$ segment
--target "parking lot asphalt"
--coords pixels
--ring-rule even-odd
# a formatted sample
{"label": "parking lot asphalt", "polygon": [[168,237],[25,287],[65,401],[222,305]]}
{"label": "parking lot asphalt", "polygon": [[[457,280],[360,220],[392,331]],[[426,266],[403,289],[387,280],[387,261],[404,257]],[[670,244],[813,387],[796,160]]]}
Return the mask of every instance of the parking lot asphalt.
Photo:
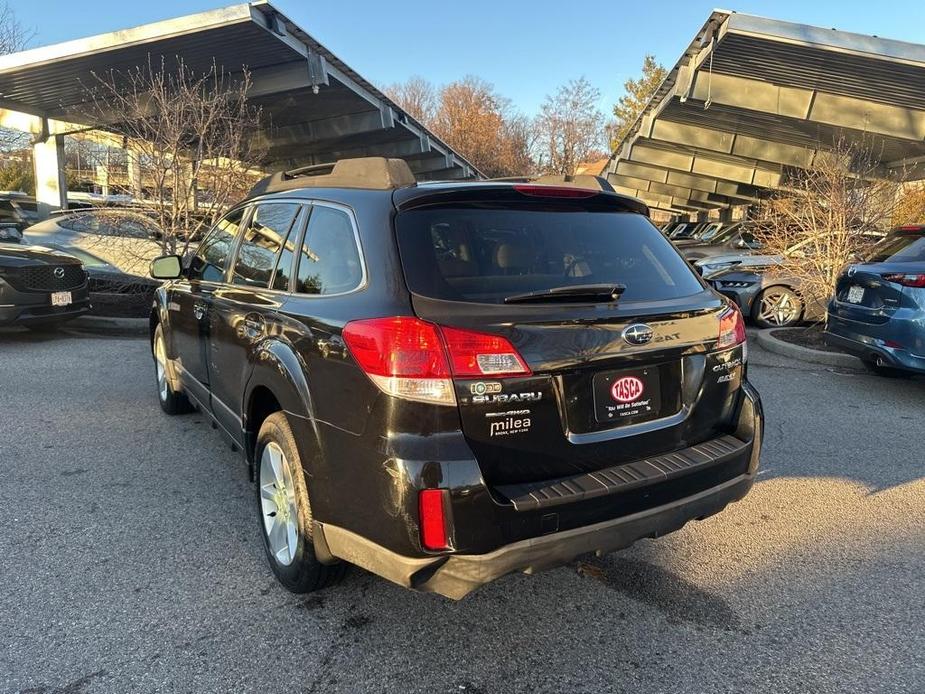
{"label": "parking lot asphalt", "polygon": [[751,346],[750,372],[765,401],[768,428],[761,477],[750,495],[721,514],[655,541],[643,541],[629,550],[532,576],[508,576],[458,602],[406,591],[357,569],[341,585],[314,595],[295,596],[276,585],[264,561],[251,486],[244,466],[198,413],[170,419],[157,408],[150,359],[144,339],[0,332],[0,606],[0,692],[469,692],[925,692],[925,461],[925,380],[891,380],[788,361]]}

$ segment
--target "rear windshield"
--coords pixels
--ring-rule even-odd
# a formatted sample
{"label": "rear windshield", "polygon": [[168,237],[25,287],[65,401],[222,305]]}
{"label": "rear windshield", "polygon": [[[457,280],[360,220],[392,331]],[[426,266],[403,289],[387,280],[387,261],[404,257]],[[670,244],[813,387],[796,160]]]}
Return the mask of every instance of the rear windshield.
{"label": "rear windshield", "polygon": [[464,207],[443,207],[404,211],[397,216],[396,227],[403,266],[410,291],[435,299],[484,303],[503,303],[507,296],[567,286],[611,283],[626,285],[622,301],[647,301],[672,299],[704,291],[702,285],[668,240],[644,217],[635,213],[482,208]]}
{"label": "rear windshield", "polygon": [[888,236],[875,246],[869,259],[870,262],[925,262],[925,234],[908,233]]}

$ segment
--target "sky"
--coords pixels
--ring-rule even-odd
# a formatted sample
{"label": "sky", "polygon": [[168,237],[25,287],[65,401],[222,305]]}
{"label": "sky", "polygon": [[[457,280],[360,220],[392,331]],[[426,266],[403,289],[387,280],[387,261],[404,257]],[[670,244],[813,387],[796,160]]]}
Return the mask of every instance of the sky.
{"label": "sky", "polygon": [[[708,0],[667,0],[590,2],[531,0],[396,1],[368,0],[272,0],[273,5],[371,82],[383,86],[418,74],[439,85],[472,74],[486,79],[519,110],[531,116],[538,111],[546,95],[568,80],[584,76],[601,91],[600,108],[608,113],[623,91],[623,81],[638,74],[645,53],[652,53],[667,68],[673,66],[715,6]],[[224,6],[228,0],[160,0],[151,3],[138,0],[13,0],[8,3],[22,24],[36,31],[31,48]],[[925,44],[925,1],[883,0],[879,2],[812,0],[738,1],[723,9]]]}

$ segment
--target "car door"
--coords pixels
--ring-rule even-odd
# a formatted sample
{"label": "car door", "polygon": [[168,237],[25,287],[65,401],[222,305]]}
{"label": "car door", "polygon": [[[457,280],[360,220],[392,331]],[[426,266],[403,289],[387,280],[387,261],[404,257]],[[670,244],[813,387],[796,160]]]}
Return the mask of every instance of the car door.
{"label": "car door", "polygon": [[224,280],[228,259],[245,216],[246,208],[242,207],[232,211],[224,217],[213,227],[188,261],[185,277],[168,286],[168,305],[171,347],[179,368],[179,373],[185,389],[204,408],[211,411],[209,366],[207,353],[212,295]]}
{"label": "car door", "polygon": [[238,243],[226,282],[212,291],[209,348],[209,367],[213,412],[220,425],[236,440],[243,444],[243,432],[241,419],[243,391],[250,371],[247,367],[254,347],[267,336],[278,333],[277,310],[282,304],[288,291],[294,250],[294,239],[304,218],[303,205],[296,201],[274,201],[256,204]]}

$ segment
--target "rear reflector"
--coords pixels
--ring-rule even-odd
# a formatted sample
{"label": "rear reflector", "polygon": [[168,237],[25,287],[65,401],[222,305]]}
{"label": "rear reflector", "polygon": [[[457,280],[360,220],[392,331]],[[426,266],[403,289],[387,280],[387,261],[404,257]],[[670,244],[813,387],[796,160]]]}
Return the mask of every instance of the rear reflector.
{"label": "rear reflector", "polygon": [[887,281],[900,284],[904,286],[920,288],[925,287],[925,274],[890,273],[881,275]]}
{"label": "rear reflector", "polygon": [[730,306],[720,317],[719,335],[716,346],[717,349],[725,349],[745,343],[746,339],[746,333],[744,320],[741,313],[738,308],[734,306]]}
{"label": "rear reflector", "polygon": [[351,321],[344,327],[343,338],[358,365],[382,391],[394,396],[417,401],[449,405],[455,405],[452,377],[470,378],[530,375],[530,370],[513,345],[503,337],[455,328],[443,327],[408,316]]}
{"label": "rear reflector", "polygon": [[429,550],[444,550],[449,548],[447,539],[446,520],[446,508],[447,494],[446,490],[436,489],[420,490],[419,497],[419,509],[421,540],[422,547]]}
{"label": "rear reflector", "polygon": [[588,189],[572,187],[545,185],[537,185],[520,184],[514,185],[514,189],[524,195],[535,197],[566,198],[589,198],[597,195],[600,191]]}

